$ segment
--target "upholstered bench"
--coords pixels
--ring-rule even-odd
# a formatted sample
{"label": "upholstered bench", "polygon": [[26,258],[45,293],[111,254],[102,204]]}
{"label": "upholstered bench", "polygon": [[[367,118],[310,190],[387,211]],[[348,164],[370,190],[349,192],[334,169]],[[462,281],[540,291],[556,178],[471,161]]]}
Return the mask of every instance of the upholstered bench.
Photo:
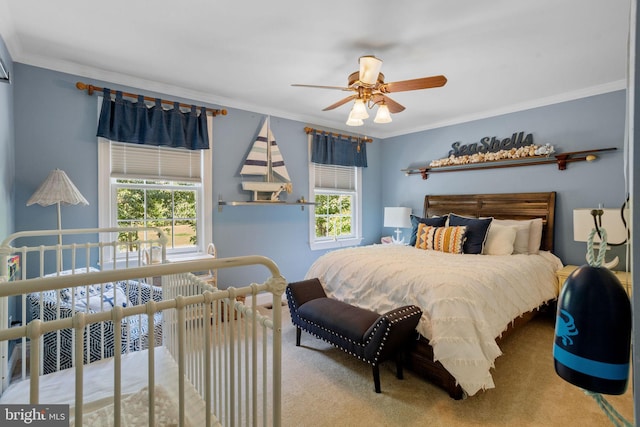
{"label": "upholstered bench", "polygon": [[399,380],[403,378],[401,354],[409,340],[416,335],[415,329],[422,314],[418,307],[410,305],[398,308],[381,315],[375,312],[354,306],[334,299],[328,298],[319,280],[316,278],[292,283],[287,286],[286,293],[293,324],[296,326],[296,346],[300,346],[301,331],[303,330],[319,338],[372,365],[375,389],[377,393],[381,393],[379,371],[379,363],[389,359],[395,359],[397,371],[396,375]]}

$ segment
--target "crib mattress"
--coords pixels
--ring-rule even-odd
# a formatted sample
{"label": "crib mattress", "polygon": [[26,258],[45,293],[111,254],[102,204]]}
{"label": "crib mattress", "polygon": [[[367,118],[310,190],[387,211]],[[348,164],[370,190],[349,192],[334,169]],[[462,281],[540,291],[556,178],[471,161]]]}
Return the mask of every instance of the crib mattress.
{"label": "crib mattress", "polygon": [[[110,358],[84,366],[84,407],[83,412],[85,420],[89,418],[105,421],[103,414],[108,411],[108,406],[112,405],[114,360]],[[123,399],[128,398],[130,403],[143,401],[148,383],[148,350],[143,350],[122,355],[121,386]],[[169,402],[173,402],[171,412],[175,411],[175,414],[162,414],[166,416],[178,418],[178,366],[169,351],[163,346],[155,347],[155,378],[157,398],[163,401],[163,408]],[[75,402],[75,369],[68,369],[48,374],[40,377],[40,388],[39,401],[44,404],[69,404],[72,426]],[[204,402],[191,383],[185,382],[185,409],[188,425],[196,426],[205,425]],[[0,398],[0,404],[29,404],[29,380],[27,379],[10,385]],[[122,404],[123,412],[126,406],[134,406]],[[102,416],[95,416],[98,412]],[[111,418],[108,424],[112,425]]]}

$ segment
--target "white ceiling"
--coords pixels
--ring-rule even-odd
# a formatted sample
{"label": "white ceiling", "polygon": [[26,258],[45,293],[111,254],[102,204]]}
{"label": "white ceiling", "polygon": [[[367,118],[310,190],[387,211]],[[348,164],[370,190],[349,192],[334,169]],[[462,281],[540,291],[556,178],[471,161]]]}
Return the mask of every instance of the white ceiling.
{"label": "white ceiling", "polygon": [[[453,1],[431,0],[324,0],[313,2],[295,0],[249,1],[181,0],[111,0],[102,2],[81,0],[0,0],[0,31],[14,61],[84,76],[87,84],[97,79],[167,94],[297,120],[316,127],[326,127],[383,138],[626,88],[627,46],[631,0],[459,0]],[[391,98],[407,108],[394,116],[391,124],[374,124],[371,116],[362,127],[346,127],[350,103],[326,113],[321,110],[351,93],[335,90],[291,87],[292,83],[345,86],[350,73],[357,70],[359,56],[370,53],[382,59],[386,82],[443,74],[449,82],[441,88],[391,94]]]}

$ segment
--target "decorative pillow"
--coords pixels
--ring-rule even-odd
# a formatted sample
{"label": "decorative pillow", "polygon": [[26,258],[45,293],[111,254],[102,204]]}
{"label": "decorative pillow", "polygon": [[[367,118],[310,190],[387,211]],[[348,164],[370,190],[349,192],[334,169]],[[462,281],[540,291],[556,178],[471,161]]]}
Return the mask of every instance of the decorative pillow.
{"label": "decorative pillow", "polygon": [[463,245],[465,238],[466,226],[442,227],[435,227],[420,223],[418,227],[416,242],[415,247],[419,249],[433,250],[450,253],[459,254],[463,253]]}
{"label": "decorative pillow", "polygon": [[493,219],[492,217],[482,219],[465,217],[451,213],[449,216],[449,226],[467,226],[465,241],[463,247],[463,252],[466,254],[482,254],[484,245],[487,237],[489,227]]}
{"label": "decorative pillow", "polygon": [[503,220],[495,219],[492,223],[492,227],[496,224],[503,226],[508,226],[515,227],[516,231],[516,237],[515,237],[513,254],[529,254],[530,220]]}
{"label": "decorative pillow", "polygon": [[539,251],[541,242],[543,222],[541,217],[529,220],[493,220],[497,221],[502,225],[513,225],[518,227],[518,233],[514,247],[514,254],[537,254]]}
{"label": "decorative pillow", "polygon": [[440,227],[444,226],[447,220],[447,216],[436,216],[429,218],[421,218],[414,215],[410,215],[412,226],[412,231],[411,238],[409,244],[411,246],[416,246],[416,237],[418,229],[418,225],[422,223],[431,226]]}
{"label": "decorative pillow", "polygon": [[529,241],[529,254],[538,254],[540,250],[541,244],[543,226],[543,222],[542,218],[537,218],[532,220],[530,228]]}
{"label": "decorative pillow", "polygon": [[517,238],[517,230],[515,226],[508,226],[497,224],[494,219],[489,229],[486,242],[484,246],[483,253],[487,255],[511,255],[514,251],[514,243]]}
{"label": "decorative pillow", "polygon": [[[75,297],[74,306],[75,310],[84,312],[91,311],[97,312],[109,310],[116,305],[126,307],[127,305],[127,298],[125,292],[120,288],[110,283],[102,285],[91,285],[84,287],[79,287],[75,288]],[[70,304],[72,300],[70,289],[66,289],[61,292],[62,299]]]}

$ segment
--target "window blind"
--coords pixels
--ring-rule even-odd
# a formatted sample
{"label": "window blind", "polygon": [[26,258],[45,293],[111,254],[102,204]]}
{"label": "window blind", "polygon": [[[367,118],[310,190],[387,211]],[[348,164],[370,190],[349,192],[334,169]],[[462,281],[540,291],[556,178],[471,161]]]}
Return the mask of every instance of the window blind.
{"label": "window blind", "polygon": [[326,165],[313,163],[315,179],[315,188],[320,189],[356,190],[355,167],[351,166]]}
{"label": "window blind", "polygon": [[111,177],[118,178],[160,179],[173,181],[196,182],[201,182],[201,150],[192,150],[163,147],[155,147],[113,142],[113,140],[110,144],[111,162]]}

